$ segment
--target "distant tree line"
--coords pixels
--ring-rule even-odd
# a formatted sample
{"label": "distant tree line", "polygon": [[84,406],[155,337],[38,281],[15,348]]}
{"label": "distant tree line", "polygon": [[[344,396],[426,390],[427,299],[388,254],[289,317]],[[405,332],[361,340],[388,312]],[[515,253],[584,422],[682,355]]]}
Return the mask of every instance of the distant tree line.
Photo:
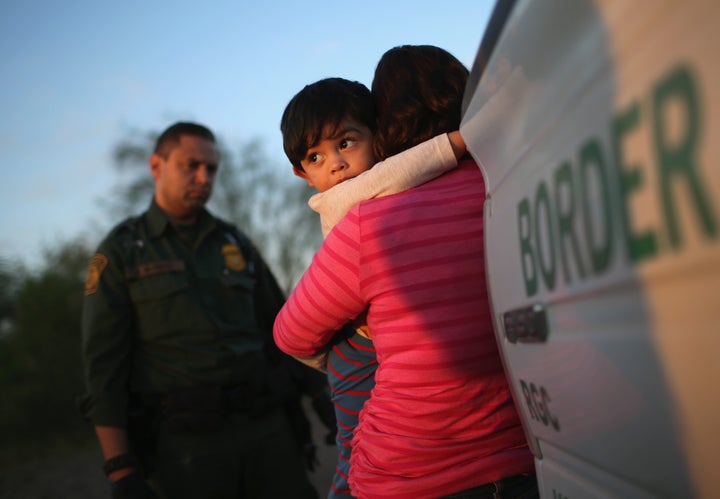
{"label": "distant tree line", "polygon": [[[39,269],[28,269],[23,264],[0,257],[0,434],[3,440],[0,452],[0,466],[17,464],[25,458],[36,457],[53,450],[90,441],[92,431],[75,409],[74,400],[83,391],[80,320],[85,272],[88,260],[101,235],[94,242],[80,236],[45,250]],[[210,207],[214,213],[236,224],[252,238],[275,273],[282,287],[288,292],[299,278],[322,239],[317,215],[308,208],[307,199],[312,193],[306,185],[291,174],[290,167],[280,167],[268,159],[258,141],[242,143],[235,153],[220,143],[222,162]],[[103,205],[109,220],[107,229],[127,216],[141,212],[149,205],[154,186],[147,165],[157,132],[131,132],[118,142],[113,152],[113,165],[117,173],[118,183]]]}
{"label": "distant tree line", "polygon": [[19,264],[0,259],[1,306],[0,362],[0,431],[3,441],[0,453],[0,467],[6,467],[87,438],[90,430],[83,424],[72,402],[83,386],[80,359],[80,314],[83,291],[84,272],[90,252],[81,242],[69,242],[45,252],[43,269],[31,273]]}

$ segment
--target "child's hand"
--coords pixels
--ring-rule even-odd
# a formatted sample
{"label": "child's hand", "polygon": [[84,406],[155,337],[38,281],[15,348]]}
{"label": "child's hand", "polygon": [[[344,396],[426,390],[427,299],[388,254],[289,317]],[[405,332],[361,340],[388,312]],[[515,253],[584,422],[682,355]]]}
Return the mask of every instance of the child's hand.
{"label": "child's hand", "polygon": [[463,156],[464,156],[467,151],[465,142],[459,131],[454,131],[447,134],[455,156],[459,160]]}
{"label": "child's hand", "polygon": [[365,337],[371,339],[370,331],[367,325],[367,310],[356,317],[351,323],[356,332]]}

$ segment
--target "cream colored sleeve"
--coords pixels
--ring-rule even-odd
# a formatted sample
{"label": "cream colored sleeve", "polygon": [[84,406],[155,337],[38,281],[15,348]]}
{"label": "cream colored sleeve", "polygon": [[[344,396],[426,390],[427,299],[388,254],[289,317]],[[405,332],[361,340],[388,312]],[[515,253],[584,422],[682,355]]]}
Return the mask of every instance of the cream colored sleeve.
{"label": "cream colored sleeve", "polygon": [[368,170],[354,178],[345,181],[324,192],[313,195],[307,204],[320,215],[323,236],[327,236],[330,231],[354,205],[364,200],[391,195],[415,187],[435,178],[457,166],[457,161],[447,134],[442,134],[378,163]]}

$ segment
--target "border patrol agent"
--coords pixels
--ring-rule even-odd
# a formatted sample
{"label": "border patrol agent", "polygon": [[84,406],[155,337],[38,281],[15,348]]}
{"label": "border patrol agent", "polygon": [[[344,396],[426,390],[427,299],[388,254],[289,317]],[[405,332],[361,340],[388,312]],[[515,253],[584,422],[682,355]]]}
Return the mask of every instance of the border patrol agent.
{"label": "border patrol agent", "polygon": [[93,424],[106,460],[104,469],[112,484],[113,498],[317,498],[304,470],[301,446],[293,425],[308,434],[306,422],[294,420],[289,416],[305,417],[298,405],[300,391],[317,394],[325,388],[324,376],[310,369],[299,370],[300,365],[276,349],[271,334],[274,318],[285,299],[268,267],[247,238],[233,226],[211,215],[204,207],[211,194],[219,159],[213,132],[201,125],[182,122],[170,126],[159,138],[149,162],[155,185],[155,197],[146,213],[122,222],[110,232],[90,261],[87,275],[82,321],[87,394],[82,401],[82,412]]}

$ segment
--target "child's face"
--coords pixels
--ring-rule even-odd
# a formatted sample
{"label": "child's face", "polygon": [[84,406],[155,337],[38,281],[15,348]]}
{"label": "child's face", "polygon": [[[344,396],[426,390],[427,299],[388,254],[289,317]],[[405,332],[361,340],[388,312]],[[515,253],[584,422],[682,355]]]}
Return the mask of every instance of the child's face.
{"label": "child's face", "polygon": [[309,185],[322,192],[345,180],[356,176],[372,167],[376,163],[373,151],[373,137],[369,128],[350,119],[343,120],[331,138],[330,131],[324,132],[323,137],[318,144],[310,148],[301,163],[304,171],[295,170],[295,174],[305,179]]}

